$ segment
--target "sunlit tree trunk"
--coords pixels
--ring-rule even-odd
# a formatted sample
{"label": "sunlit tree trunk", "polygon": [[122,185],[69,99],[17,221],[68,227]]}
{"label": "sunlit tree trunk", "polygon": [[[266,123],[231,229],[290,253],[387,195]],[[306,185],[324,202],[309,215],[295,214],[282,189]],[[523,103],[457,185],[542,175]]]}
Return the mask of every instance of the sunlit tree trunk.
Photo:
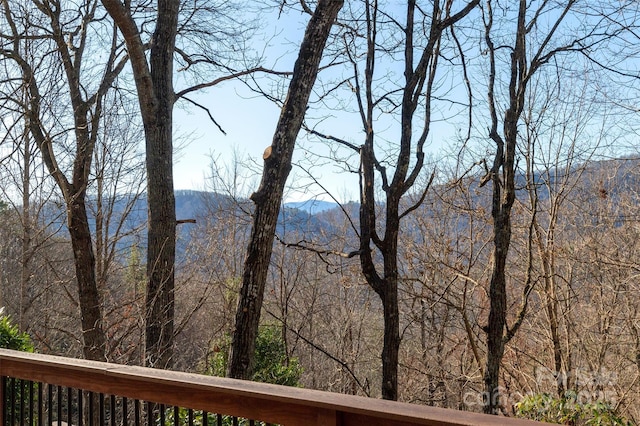
{"label": "sunlit tree trunk", "polygon": [[276,225],[285,184],[292,166],[291,162],[297,136],[301,127],[308,101],[317,75],[325,44],[337,15],[343,4],[343,0],[320,0],[308,24],[295,65],[286,100],[281,113],[271,146],[265,151],[263,176],[259,188],[251,197],[255,207],[252,230],[245,260],[240,297],[237,310],[228,370],[228,377],[247,379],[251,378],[255,343],[262,306],[267,273],[271,257]]}

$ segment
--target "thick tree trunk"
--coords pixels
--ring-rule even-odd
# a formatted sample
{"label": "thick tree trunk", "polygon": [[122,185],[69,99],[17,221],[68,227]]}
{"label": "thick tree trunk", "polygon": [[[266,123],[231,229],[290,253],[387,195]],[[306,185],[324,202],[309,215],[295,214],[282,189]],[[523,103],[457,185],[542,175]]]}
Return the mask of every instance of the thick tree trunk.
{"label": "thick tree trunk", "polygon": [[146,324],[146,341],[145,362],[147,366],[159,368],[171,368],[173,364],[174,310],[174,293],[175,283],[174,276],[176,220],[173,182],[172,139],[172,116],[174,100],[173,81],[173,57],[180,0],[160,0],[158,4],[159,12],[150,57],[150,69],[156,103],[154,126],[146,128],[146,155],[148,207],[149,211],[147,265]]}
{"label": "thick tree trunk", "polygon": [[251,197],[256,206],[250,239],[245,260],[241,292],[236,314],[235,326],[229,360],[228,377],[248,379],[252,376],[253,357],[265,286],[279,210],[287,177],[291,169],[291,162],[296,139],[302,124],[309,97],[315,81],[325,44],[337,15],[343,4],[343,0],[320,0],[306,30],[294,68],[293,75],[273,139],[272,145],[265,150],[263,175],[260,187]]}
{"label": "thick tree trunk", "polygon": [[96,284],[95,267],[95,258],[85,204],[84,194],[72,194],[67,202],[68,225],[73,249],[80,307],[82,332],[84,342],[83,349],[83,354],[86,359],[106,361],[105,350],[105,336],[102,323],[101,298]]}
{"label": "thick tree trunk", "polygon": [[494,267],[490,284],[490,309],[487,330],[487,358],[484,379],[485,390],[484,397],[484,413],[497,414],[500,406],[499,377],[500,367],[504,352],[504,340],[507,308],[505,266],[510,242],[510,214],[498,214],[495,219],[494,228]]}
{"label": "thick tree trunk", "polygon": [[399,316],[397,284],[397,279],[396,282],[387,281],[383,301],[384,327],[384,332],[382,356],[382,398],[389,400],[398,400],[398,370],[400,339]]}
{"label": "thick tree trunk", "polygon": [[[398,400],[398,372],[400,339],[400,320],[398,294],[398,283],[399,279],[398,264],[398,238],[400,227],[400,220],[399,207],[402,194],[402,185],[397,185],[389,189],[386,210],[386,224],[383,251],[384,265],[384,282],[380,296],[383,304],[384,326],[384,332],[382,358],[382,385],[381,389],[383,399]],[[404,180],[404,173],[399,179]]]}
{"label": "thick tree trunk", "polygon": [[[171,368],[173,364],[174,305],[174,287],[175,237],[176,227],[175,204],[172,179],[167,182],[163,177],[167,169],[171,170],[171,147],[160,150],[147,150],[147,171],[148,187],[147,191],[149,215],[147,269],[146,312],[145,365],[157,368]],[[171,144],[171,137],[160,137],[150,146],[159,146]],[[169,125],[157,133],[171,133]],[[168,158],[162,159],[165,154]]]}
{"label": "thick tree trunk", "polygon": [[276,220],[279,213],[280,200],[274,196],[260,203],[254,214],[254,223],[245,261],[245,266],[243,274],[243,282],[236,314],[235,326],[229,362],[228,376],[233,378],[250,379],[252,372],[253,354],[255,350],[255,342],[260,317],[265,285],[275,230]]}
{"label": "thick tree trunk", "polygon": [[140,109],[145,131],[148,205],[149,212],[147,262],[146,325],[145,365],[158,368],[170,368],[173,364],[175,236],[176,226],[172,155],[172,114],[175,97],[172,83],[173,77],[173,58],[180,0],[159,0],[157,21],[148,62],[137,25],[124,5],[119,0],[101,0],[124,37],[135,79]]}
{"label": "thick tree trunk", "polygon": [[[504,353],[504,348],[506,336],[507,318],[506,268],[511,239],[511,212],[515,197],[515,157],[517,126],[517,113],[512,110],[507,110],[505,116],[504,135],[504,153],[502,144],[497,142],[498,148],[496,155],[495,164],[501,164],[503,168],[502,180],[497,172],[493,174],[493,186],[492,211],[494,234],[494,256],[493,268],[489,291],[490,310],[486,329],[487,337],[487,361],[484,376],[485,391],[484,396],[485,400],[484,413],[498,414],[500,406],[499,376],[500,366]],[[496,141],[501,140],[496,136]]]}

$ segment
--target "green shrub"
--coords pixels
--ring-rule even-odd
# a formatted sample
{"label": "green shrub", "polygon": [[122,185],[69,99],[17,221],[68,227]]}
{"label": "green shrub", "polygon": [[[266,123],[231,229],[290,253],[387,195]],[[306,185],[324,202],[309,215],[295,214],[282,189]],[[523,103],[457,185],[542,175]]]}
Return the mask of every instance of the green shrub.
{"label": "green shrub", "polygon": [[[267,326],[260,328],[256,341],[255,360],[254,372],[251,379],[259,382],[290,386],[300,386],[299,381],[302,371],[297,358],[287,358],[286,347],[277,326]],[[231,340],[229,335],[214,345],[214,353],[208,360],[207,374],[218,376],[224,376],[226,372],[229,349]],[[251,422],[245,419],[239,419],[234,423],[233,417],[224,415],[222,419],[222,426],[231,426],[235,424],[243,426],[251,424],[264,425],[264,422]],[[165,411],[165,425],[174,425],[175,411],[171,408]],[[180,424],[188,424],[188,410],[184,408],[179,408],[178,413]],[[203,425],[202,412],[196,410],[192,421],[194,426],[199,426]],[[208,413],[208,425],[217,424],[217,414]]]}
{"label": "green shrub", "polygon": [[545,393],[541,394],[528,395],[516,404],[516,416],[522,418],[551,423],[580,426],[590,426],[594,425],[605,426],[631,426],[631,422],[617,415],[615,411],[610,404],[600,401],[592,403],[583,403],[577,402],[576,393],[568,392],[563,398],[557,398]]}
{"label": "green shrub", "polygon": [[287,358],[285,345],[278,328],[273,327],[265,327],[260,330],[256,340],[255,363],[252,380],[260,382],[289,386],[300,386],[299,381],[302,371],[297,358]]}
{"label": "green shrub", "polygon": [[18,326],[12,323],[11,319],[8,315],[4,315],[2,310],[0,310],[0,348],[17,350],[27,352],[34,352],[34,347],[30,336],[25,332],[20,332]]}
{"label": "green shrub", "polygon": [[[30,336],[25,332],[21,332],[17,325],[13,324],[10,317],[4,314],[4,308],[0,308],[0,348],[16,350],[27,352],[34,352],[34,347]],[[5,414],[10,418],[17,419],[20,411],[19,405],[26,406],[29,402],[29,393],[28,382],[16,379],[7,379],[4,390],[6,407],[13,407],[13,411],[8,408]],[[37,390],[37,384],[33,387]],[[10,399],[13,398],[13,403]],[[22,401],[20,405],[19,401]]]}
{"label": "green shrub", "polygon": [[[299,380],[302,373],[302,369],[297,358],[287,357],[286,348],[278,327],[274,326],[260,327],[256,341],[254,368],[252,380],[260,382],[289,386],[300,386]],[[209,360],[209,365],[207,373],[217,376],[225,376],[230,343],[230,339],[228,335],[223,341],[218,343],[213,355]]]}

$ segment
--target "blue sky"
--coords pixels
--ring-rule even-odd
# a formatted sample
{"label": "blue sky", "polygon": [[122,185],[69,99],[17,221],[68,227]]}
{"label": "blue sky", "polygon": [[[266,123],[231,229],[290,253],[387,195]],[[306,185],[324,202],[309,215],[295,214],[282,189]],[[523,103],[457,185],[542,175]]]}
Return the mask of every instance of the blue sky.
{"label": "blue sky", "polygon": [[[206,178],[210,173],[211,157],[217,158],[218,164],[230,166],[235,152],[240,161],[252,165],[254,180],[247,183],[247,196],[256,189],[259,182],[262,163],[262,155],[266,147],[270,145],[279,114],[279,108],[271,102],[249,91],[240,81],[229,81],[192,97],[209,108],[212,114],[227,134],[222,134],[214,124],[210,122],[205,112],[183,102],[175,111],[176,146],[183,146],[178,151],[174,165],[174,181],[176,189],[207,189]],[[302,168],[294,166],[289,179],[291,189],[285,195],[285,201],[300,201],[318,197],[324,200],[331,200],[325,189],[342,202],[358,199],[358,174],[345,172],[340,164],[329,160],[336,152],[329,150],[339,148],[305,138],[302,130],[293,163],[301,163],[312,170],[315,178],[321,183],[324,189],[316,185],[308,185],[311,181]],[[283,71],[291,71],[308,17],[295,11],[278,18],[275,12],[264,27],[270,42],[264,51],[267,62],[264,66]],[[344,106],[353,108],[353,94],[343,87],[329,103],[338,108],[333,110],[310,111],[309,123],[318,125],[318,130],[350,141],[355,145],[361,145],[364,134],[359,116],[355,111],[345,111]],[[376,125],[376,135],[381,143],[390,142],[381,149],[391,154],[399,131],[397,117],[391,115],[380,115]],[[433,132],[427,150],[439,150],[452,135],[452,127],[446,123],[433,123]],[[386,87],[385,79],[390,76],[401,77],[403,67],[394,62],[380,62],[378,70],[381,76],[381,87]],[[350,74],[352,69],[346,67],[322,72],[316,84],[317,89],[323,80],[340,79]],[[354,156],[347,161],[351,168],[357,168],[358,160]],[[344,150],[338,154],[343,157],[353,153]],[[460,85],[458,80],[444,84]],[[442,111],[446,117],[450,112]]]}
{"label": "blue sky", "polygon": [[[270,145],[280,112],[277,105],[252,92],[240,81],[227,81],[206,91],[190,96],[209,108],[215,119],[225,131],[226,136],[210,121],[205,112],[185,102],[180,103],[174,112],[175,144],[178,147],[174,163],[174,184],[176,189],[191,189],[200,190],[207,189],[207,178],[210,174],[211,158],[215,158],[218,165],[232,166],[234,155],[243,163],[252,164],[252,170],[249,174],[254,176],[253,181],[247,183],[249,192],[255,190],[259,182],[262,163],[262,155],[266,147]],[[266,60],[270,62],[264,65],[280,71],[291,71],[308,17],[297,13],[290,13],[279,18],[275,14],[270,17],[265,36],[269,44],[265,49]],[[323,173],[323,181],[334,191],[343,191],[344,176],[335,176],[331,173]],[[286,194],[287,201],[298,201],[313,198],[314,194],[308,192],[290,191]],[[289,180],[295,183],[297,174],[295,167]],[[358,196],[356,190],[352,197]],[[304,155],[301,151],[297,156]]]}
{"label": "blue sky", "polygon": [[229,82],[222,86],[199,94],[196,99],[209,107],[213,116],[225,131],[225,135],[211,122],[205,112],[195,107],[177,108],[174,113],[177,151],[174,167],[174,182],[176,189],[204,189],[206,176],[210,175],[210,167],[212,157],[227,163],[232,161],[234,151],[239,154],[241,160],[261,161],[263,151],[270,144],[279,113],[277,106],[270,102],[251,93],[239,83]]}

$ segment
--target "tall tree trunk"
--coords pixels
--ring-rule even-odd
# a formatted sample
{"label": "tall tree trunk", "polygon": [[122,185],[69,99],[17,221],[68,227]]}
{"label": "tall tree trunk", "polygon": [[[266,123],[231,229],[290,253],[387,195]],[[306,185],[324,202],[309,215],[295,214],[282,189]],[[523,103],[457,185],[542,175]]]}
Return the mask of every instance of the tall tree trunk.
{"label": "tall tree trunk", "polygon": [[180,0],[159,0],[158,5],[159,12],[150,55],[151,78],[157,105],[155,112],[155,125],[149,128],[145,126],[146,140],[147,191],[149,215],[148,231],[147,274],[148,281],[146,299],[146,365],[159,368],[171,368],[173,364],[174,310],[174,296],[175,282],[174,278],[176,221],[174,190],[173,186],[172,131],[174,95],[173,84],[173,60]]}
{"label": "tall tree trunk", "polygon": [[319,0],[316,9],[308,23],[295,65],[286,100],[285,100],[271,146],[265,151],[263,176],[259,189],[250,197],[256,205],[250,239],[245,260],[242,285],[237,311],[227,375],[234,378],[249,379],[252,374],[255,345],[269,263],[271,258],[274,236],[285,184],[291,168],[291,162],[297,136],[301,127],[307,105],[316,77],[324,48],[334,21],[343,4],[343,0]]}
{"label": "tall tree trunk", "polygon": [[493,268],[489,290],[489,310],[488,323],[485,329],[487,336],[487,346],[486,365],[484,373],[484,401],[483,412],[497,415],[501,406],[499,386],[499,373],[504,351],[507,322],[506,270],[507,258],[511,240],[511,211],[515,198],[515,154],[517,139],[517,125],[522,111],[526,86],[525,78],[526,70],[524,63],[526,57],[525,34],[526,1],[521,0],[519,6],[516,41],[511,60],[511,78],[509,84],[509,105],[504,114],[502,136],[498,131],[498,119],[494,95],[495,79],[496,74],[495,51],[490,35],[493,17],[491,7],[491,2],[487,3],[489,19],[486,23],[486,40],[490,53],[490,69],[488,97],[492,123],[489,133],[490,138],[495,142],[496,147],[492,169],[488,176],[492,182],[492,209],[494,250],[493,255]]}
{"label": "tall tree trunk", "polygon": [[31,257],[32,235],[31,200],[31,141],[27,126],[25,126],[25,131],[22,139],[23,143],[22,193],[22,238],[20,292],[19,314],[18,323],[20,330],[25,330],[26,299],[28,287],[31,275],[30,263]]}
{"label": "tall tree trunk", "polygon": [[504,354],[504,348],[506,341],[507,315],[506,272],[507,258],[511,241],[511,212],[515,197],[515,156],[517,132],[517,118],[519,114],[515,110],[520,104],[512,98],[512,109],[505,111],[504,142],[497,134],[492,132],[498,146],[494,163],[494,171],[501,166],[503,171],[502,176],[497,173],[493,173],[493,187],[492,210],[494,237],[493,268],[489,291],[490,307],[487,328],[487,359],[484,377],[485,390],[484,413],[497,414],[500,407],[499,378],[500,365]]}
{"label": "tall tree trunk", "polygon": [[85,359],[105,361],[106,341],[102,323],[102,306],[100,294],[96,285],[95,260],[90,229],[85,205],[84,194],[80,193],[71,195],[67,208],[68,224],[74,256],[80,306],[82,331],[84,340],[83,353]]}
{"label": "tall tree trunk", "polygon": [[85,197],[93,146],[88,130],[89,125],[86,119],[84,105],[75,108],[74,115],[76,122],[76,155],[73,168],[73,179],[70,183],[58,166],[52,146],[52,142],[43,132],[40,121],[40,94],[30,66],[25,62],[20,62],[22,70],[29,89],[30,99],[27,114],[30,132],[36,143],[48,170],[63,194],[67,211],[67,221],[73,250],[80,308],[83,340],[83,354],[86,359],[105,361],[106,338],[102,325],[102,308],[100,294],[97,287],[95,272],[95,259],[85,203]]}
{"label": "tall tree trunk", "polygon": [[397,279],[395,280],[386,280],[384,295],[383,299],[384,331],[382,357],[382,395],[383,399],[394,400],[398,400],[398,371],[400,340],[399,311],[398,302]]}
{"label": "tall tree trunk", "polygon": [[505,275],[506,259],[510,243],[511,234],[510,225],[510,213],[496,214],[494,221],[494,267],[490,284],[489,296],[490,300],[490,309],[488,323],[486,330],[487,334],[487,358],[484,379],[485,389],[484,413],[498,414],[497,410],[500,406],[499,381],[499,374],[501,362],[504,354],[504,338],[506,323],[507,302],[506,293],[506,279]]}
{"label": "tall tree trunk", "polygon": [[148,215],[149,219],[148,228],[146,311],[145,363],[148,367],[171,368],[173,364],[175,235],[176,229],[175,202],[173,186],[172,137],[172,115],[175,96],[173,85],[173,61],[180,0],[159,0],[157,21],[148,62],[138,28],[128,9],[119,0],[102,0],[103,4],[123,35],[134,74],[145,134],[146,148]]}
{"label": "tall tree trunk", "polygon": [[[522,321],[517,321],[510,330],[507,323],[506,268],[511,236],[511,217],[515,196],[516,155],[518,136],[518,126],[527,97],[528,83],[539,68],[548,62],[553,55],[568,48],[571,44],[548,51],[548,44],[561,23],[574,5],[574,0],[559,5],[557,19],[529,60],[526,50],[534,47],[533,40],[537,38],[531,35],[532,23],[527,23],[527,12],[537,17],[549,12],[545,9],[548,4],[543,3],[538,10],[527,10],[532,6],[524,0],[519,1],[516,30],[513,49],[510,55],[509,71],[508,100],[502,124],[502,136],[498,131],[498,119],[495,95],[496,73],[496,50],[491,37],[493,22],[492,2],[488,0],[484,11],[485,37],[490,64],[488,88],[488,103],[491,116],[491,125],[488,136],[495,142],[496,148],[492,168],[482,182],[486,183],[490,177],[493,186],[492,213],[494,232],[494,254],[493,270],[489,288],[490,308],[488,323],[485,329],[487,336],[487,360],[484,374],[485,396],[484,413],[497,414],[501,407],[499,388],[499,373],[505,345],[515,334]],[[524,310],[519,317],[524,316]]]}
{"label": "tall tree trunk", "polygon": [[[384,329],[382,355],[382,381],[381,392],[384,399],[394,400],[398,399],[398,369],[400,341],[400,324],[398,300],[398,238],[401,219],[420,205],[424,199],[434,177],[429,180],[419,201],[401,213],[400,208],[402,198],[414,184],[424,167],[424,154],[423,147],[429,133],[431,117],[431,98],[436,74],[441,37],[445,30],[467,15],[477,5],[479,0],[472,0],[458,13],[450,15],[450,4],[443,10],[440,2],[432,2],[431,22],[427,41],[416,64],[413,57],[419,52],[414,44],[414,28],[418,7],[415,1],[407,2],[404,54],[404,82],[400,120],[401,128],[398,153],[393,168],[393,176],[390,181],[382,164],[388,162],[375,158],[374,130],[376,119],[373,91],[375,62],[378,49],[377,17],[379,13],[377,3],[367,6],[367,58],[365,70],[365,102],[360,102],[360,112],[366,134],[365,143],[360,148],[360,235],[359,246],[361,270],[368,284],[379,296],[383,305]],[[386,198],[386,212],[384,218],[384,235],[382,239],[377,231],[375,179],[378,172]],[[414,116],[419,107],[424,107],[424,127],[419,131],[414,130]],[[373,249],[378,249],[383,259],[382,272],[378,272]]]}

